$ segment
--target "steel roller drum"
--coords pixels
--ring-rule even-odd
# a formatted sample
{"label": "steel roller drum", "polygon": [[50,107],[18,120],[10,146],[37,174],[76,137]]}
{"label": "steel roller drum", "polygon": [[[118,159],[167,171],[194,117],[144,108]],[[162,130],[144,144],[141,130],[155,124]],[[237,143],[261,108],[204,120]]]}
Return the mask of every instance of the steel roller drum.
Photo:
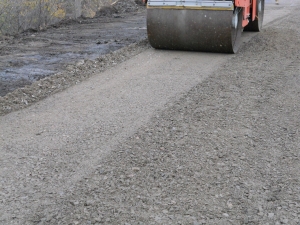
{"label": "steel roller drum", "polygon": [[159,49],[182,50],[229,53],[235,53],[238,49],[240,42],[242,29],[241,20],[242,13],[237,10],[217,10],[195,9],[170,9],[155,7],[154,8],[148,7],[147,12],[147,32],[149,41],[152,47]]}

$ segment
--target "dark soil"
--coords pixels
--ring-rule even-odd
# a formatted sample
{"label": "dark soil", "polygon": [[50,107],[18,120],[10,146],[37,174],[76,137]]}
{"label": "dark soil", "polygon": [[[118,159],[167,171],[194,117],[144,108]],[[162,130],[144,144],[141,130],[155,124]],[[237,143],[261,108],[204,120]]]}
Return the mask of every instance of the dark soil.
{"label": "dark soil", "polygon": [[48,76],[67,70],[74,65],[83,64],[85,59],[93,60],[101,56],[114,51],[130,44],[139,42],[146,37],[145,11],[144,6],[138,5],[133,1],[128,0],[126,1],[119,1],[110,7],[104,7],[97,14],[96,18],[91,19],[81,18],[77,20],[64,21],[51,27],[44,31],[29,30],[14,38],[0,42],[0,96],[4,96],[7,94]]}

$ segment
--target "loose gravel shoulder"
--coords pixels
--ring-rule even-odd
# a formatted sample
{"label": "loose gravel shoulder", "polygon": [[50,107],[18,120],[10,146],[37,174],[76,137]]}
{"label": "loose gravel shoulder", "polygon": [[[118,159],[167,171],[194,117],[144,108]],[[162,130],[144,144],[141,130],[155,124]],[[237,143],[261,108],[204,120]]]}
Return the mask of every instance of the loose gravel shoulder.
{"label": "loose gravel shoulder", "polygon": [[142,41],[135,43],[113,52],[99,57],[95,60],[81,60],[74,64],[67,65],[67,69],[45,78],[35,82],[22,88],[19,88],[3,97],[0,96],[0,116],[20,109],[25,108],[49,96],[64,90],[69,87],[79,83],[94,75],[96,73],[102,72],[138,54],[143,51],[149,47],[147,40],[143,39]]}

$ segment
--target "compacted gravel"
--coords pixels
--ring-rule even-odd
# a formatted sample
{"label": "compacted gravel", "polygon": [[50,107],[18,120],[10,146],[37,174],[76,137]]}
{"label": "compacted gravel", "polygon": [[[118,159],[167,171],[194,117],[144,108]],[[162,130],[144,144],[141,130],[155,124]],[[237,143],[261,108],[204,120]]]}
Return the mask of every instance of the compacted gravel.
{"label": "compacted gravel", "polygon": [[[59,102],[65,95],[56,95],[51,99],[33,107],[1,117],[1,126],[6,126],[0,134],[1,157],[0,210],[0,224],[194,224],[226,224],[300,225],[300,219],[300,133],[300,48],[299,5],[293,5],[288,16],[273,21],[261,32],[245,43],[238,54],[227,56],[215,55],[216,60],[223,62],[201,81],[196,82],[192,87],[168,99],[163,107],[158,107],[144,120],[132,118],[130,113],[123,114],[123,108],[108,113],[116,115],[117,121],[106,121],[103,113],[103,121],[99,121],[103,107],[110,103],[76,103],[76,96],[70,100],[73,104],[58,107],[54,105],[45,106],[46,103]],[[38,126],[34,117],[47,121],[49,114],[42,110],[51,111],[51,107],[59,109],[66,119],[66,124],[56,124],[59,114],[53,115],[53,124]],[[147,62],[138,61],[145,53],[155,58],[164,56],[160,51],[148,50],[144,43],[144,52],[134,58],[142,71]],[[186,64],[185,70],[176,71],[183,76],[193,76],[188,63],[192,62],[185,53],[177,53]],[[32,118],[30,130],[23,130],[16,124],[23,118]],[[132,112],[141,105],[124,102]],[[83,129],[78,121],[69,124],[70,118],[89,125]],[[120,99],[127,99],[127,94],[118,89]],[[89,80],[84,84],[92,90],[96,88]],[[192,66],[200,76],[202,67]],[[109,91],[107,100],[114,102]],[[70,126],[75,134],[66,133]],[[13,137],[13,129],[21,130]],[[141,77],[140,87],[144,87],[142,83],[146,78]],[[68,112],[74,106],[74,115]],[[121,65],[120,69],[132,69]],[[85,112],[80,117],[77,112]],[[160,65],[162,72],[167,70]],[[215,58],[211,53],[206,56]],[[72,90],[81,90],[75,86]],[[121,132],[127,128],[127,134]],[[171,65],[164,65],[171,70]],[[154,93],[147,93],[150,98]],[[131,122],[125,123],[129,118]]]}

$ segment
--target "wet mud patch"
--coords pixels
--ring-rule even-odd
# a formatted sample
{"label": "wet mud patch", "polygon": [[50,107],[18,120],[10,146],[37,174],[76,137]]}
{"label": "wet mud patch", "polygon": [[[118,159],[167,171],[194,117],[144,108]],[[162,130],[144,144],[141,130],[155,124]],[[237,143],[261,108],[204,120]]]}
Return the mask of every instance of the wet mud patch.
{"label": "wet mud patch", "polygon": [[82,64],[86,60],[94,60],[99,57],[117,50],[131,44],[139,42],[146,38],[146,26],[145,11],[143,7],[134,6],[130,5],[128,12],[118,8],[118,3],[115,7],[111,7],[110,11],[105,10],[105,14],[102,10],[97,17],[92,19],[86,19],[82,18],[77,21],[70,21],[64,24],[57,25],[43,32],[28,32],[7,41],[0,41],[0,96],[4,96],[19,88],[22,88],[44,78],[60,72],[67,71],[74,65]]}

